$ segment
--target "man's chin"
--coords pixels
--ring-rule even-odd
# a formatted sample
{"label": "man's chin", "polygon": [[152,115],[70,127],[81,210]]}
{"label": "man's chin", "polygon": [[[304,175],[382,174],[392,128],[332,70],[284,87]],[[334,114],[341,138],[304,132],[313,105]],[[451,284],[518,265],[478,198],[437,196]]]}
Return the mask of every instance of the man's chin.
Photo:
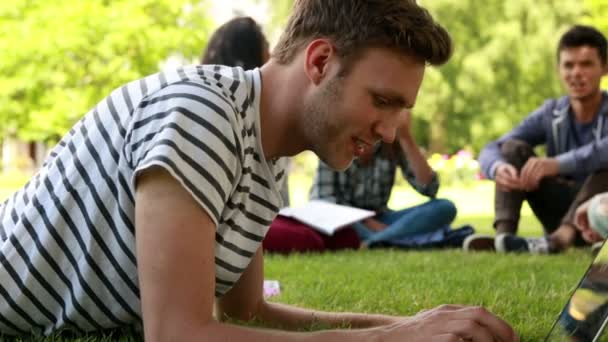
{"label": "man's chin", "polygon": [[571,99],[581,101],[591,98],[593,98],[596,93],[602,92],[598,89],[597,91],[570,91],[569,96]]}
{"label": "man's chin", "polygon": [[351,159],[333,160],[323,160],[323,162],[331,168],[336,171],[343,171],[349,168],[353,162],[353,158],[349,158]]}

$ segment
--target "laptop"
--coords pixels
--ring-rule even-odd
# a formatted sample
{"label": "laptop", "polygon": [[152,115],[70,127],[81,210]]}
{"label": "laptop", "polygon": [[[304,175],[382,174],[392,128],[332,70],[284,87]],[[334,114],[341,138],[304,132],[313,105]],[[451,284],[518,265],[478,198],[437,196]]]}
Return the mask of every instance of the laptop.
{"label": "laptop", "polygon": [[560,341],[577,342],[608,342],[608,332],[604,333],[605,328],[608,322],[608,244],[604,243],[575,290],[552,327],[551,330],[545,339],[546,342],[556,342]]}

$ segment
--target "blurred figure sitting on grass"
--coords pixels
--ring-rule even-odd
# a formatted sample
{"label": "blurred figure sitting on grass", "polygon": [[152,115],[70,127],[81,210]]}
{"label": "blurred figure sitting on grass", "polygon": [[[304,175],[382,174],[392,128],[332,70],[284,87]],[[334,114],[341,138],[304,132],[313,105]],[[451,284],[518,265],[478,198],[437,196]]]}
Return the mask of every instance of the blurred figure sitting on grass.
{"label": "blurred figure sitting on grass", "polygon": [[[375,216],[342,229],[330,236],[320,233],[304,224],[293,219],[279,216],[271,226],[264,242],[264,248],[269,251],[286,253],[294,251],[305,252],[350,248],[406,245],[411,246],[417,242],[421,244],[424,239],[431,238],[429,234],[448,227],[456,215],[456,206],[448,199],[435,199],[439,186],[437,174],[430,167],[410,133],[410,113],[399,130],[397,138],[394,143],[382,143],[375,146],[361,142],[358,147],[361,151],[358,157],[346,171],[335,171],[320,160],[311,191],[310,199],[318,199],[353,207],[375,211]],[[389,209],[387,204],[392,191],[396,172],[398,168],[414,189],[432,200],[419,205],[395,211]],[[457,244],[462,243],[463,236]]]}
{"label": "blurred figure sitting on grass", "polygon": [[[574,214],[577,207],[595,194],[608,190],[608,94],[600,89],[601,78],[608,72],[607,59],[607,44],[605,36],[593,27],[579,25],[571,28],[561,37],[557,50],[558,71],[567,95],[557,99],[550,99],[524,119],[522,123],[496,141],[489,143],[480,153],[480,163],[485,176],[496,181],[494,226],[497,236],[475,235],[468,238],[463,245],[464,250],[495,250],[502,252],[558,253],[573,245],[586,245],[575,227]],[[545,236],[541,238],[525,238],[517,236],[521,206],[525,199],[543,226]],[[538,157],[532,149],[539,145],[546,146],[546,157]]]}
{"label": "blurred figure sitting on grass", "polygon": [[201,58],[201,64],[216,64],[243,68],[245,70],[250,70],[260,67],[267,62],[270,56],[269,48],[269,44],[260,26],[250,17],[238,17],[230,20],[219,27],[211,36]]}

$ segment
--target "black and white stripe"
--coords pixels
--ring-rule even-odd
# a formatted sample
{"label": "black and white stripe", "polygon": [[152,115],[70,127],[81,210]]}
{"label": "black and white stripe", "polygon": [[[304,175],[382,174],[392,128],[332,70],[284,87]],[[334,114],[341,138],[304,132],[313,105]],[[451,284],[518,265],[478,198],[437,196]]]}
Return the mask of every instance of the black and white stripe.
{"label": "black and white stripe", "polygon": [[42,168],[33,180],[0,205],[0,333],[9,334],[39,333],[48,334],[63,327],[83,331],[137,324],[141,319],[135,252],[134,179],[139,172],[153,165],[165,168],[184,185],[217,224],[216,239],[216,295],[221,296],[234,285],[259,247],[270,223],[282,205],[277,186],[285,176],[283,163],[266,163],[259,134],[259,103],[261,82],[259,72],[215,66],[193,66],[156,74],[120,87],[98,104],[78,122],[51,152]]}

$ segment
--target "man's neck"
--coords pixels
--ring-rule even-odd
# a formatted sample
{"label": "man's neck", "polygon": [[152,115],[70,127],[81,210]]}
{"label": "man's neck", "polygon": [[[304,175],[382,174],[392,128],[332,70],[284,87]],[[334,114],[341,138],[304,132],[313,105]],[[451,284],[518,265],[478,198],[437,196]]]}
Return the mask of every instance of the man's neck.
{"label": "man's neck", "polygon": [[261,140],[265,159],[269,159],[286,156],[292,156],[306,149],[305,139],[299,126],[298,116],[301,109],[301,101],[303,94],[302,82],[294,72],[293,68],[279,64],[272,60],[261,68],[262,85],[260,107]]}
{"label": "man's neck", "polygon": [[576,121],[580,123],[588,123],[593,121],[598,113],[600,107],[602,103],[603,97],[602,92],[598,90],[595,94],[589,96],[581,99],[570,99],[571,107],[575,116]]}

